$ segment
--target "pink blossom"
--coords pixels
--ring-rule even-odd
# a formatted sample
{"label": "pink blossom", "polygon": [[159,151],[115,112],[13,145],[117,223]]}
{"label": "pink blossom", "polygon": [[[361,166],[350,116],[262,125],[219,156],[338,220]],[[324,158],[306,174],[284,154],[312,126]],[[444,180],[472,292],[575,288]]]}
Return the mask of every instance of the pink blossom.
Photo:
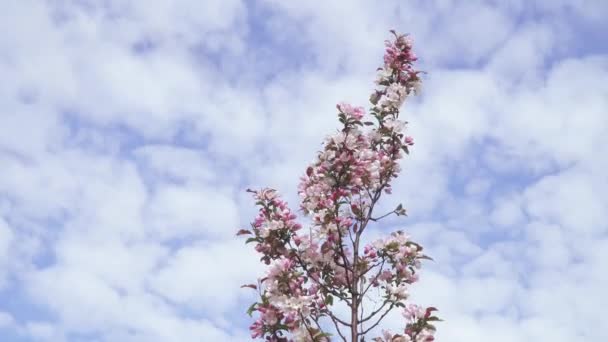
{"label": "pink blossom", "polygon": [[341,102],[343,103],[338,104],[337,107],[340,112],[346,115],[347,118],[352,118],[356,120],[361,120],[365,114],[365,111],[363,107],[354,107],[351,105],[347,103]]}

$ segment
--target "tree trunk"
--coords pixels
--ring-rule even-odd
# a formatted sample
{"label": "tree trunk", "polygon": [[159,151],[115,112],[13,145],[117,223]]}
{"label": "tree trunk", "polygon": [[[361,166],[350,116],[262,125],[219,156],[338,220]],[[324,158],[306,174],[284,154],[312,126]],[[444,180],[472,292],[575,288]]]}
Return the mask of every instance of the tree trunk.
{"label": "tree trunk", "polygon": [[353,299],[353,304],[351,308],[351,340],[352,342],[356,342],[357,341],[358,333],[358,307],[357,302],[358,298],[356,297],[354,293],[353,292],[352,301]]}

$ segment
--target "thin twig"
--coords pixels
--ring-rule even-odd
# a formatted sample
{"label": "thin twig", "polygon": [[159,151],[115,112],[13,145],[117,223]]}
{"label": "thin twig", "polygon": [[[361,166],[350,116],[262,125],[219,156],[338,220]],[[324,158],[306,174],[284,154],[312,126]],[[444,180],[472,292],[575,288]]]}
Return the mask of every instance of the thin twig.
{"label": "thin twig", "polygon": [[361,332],[360,335],[364,335],[371,330],[377,326],[384,318],[394,307],[394,303],[391,303],[391,305],[380,317],[374,324],[364,331]]}

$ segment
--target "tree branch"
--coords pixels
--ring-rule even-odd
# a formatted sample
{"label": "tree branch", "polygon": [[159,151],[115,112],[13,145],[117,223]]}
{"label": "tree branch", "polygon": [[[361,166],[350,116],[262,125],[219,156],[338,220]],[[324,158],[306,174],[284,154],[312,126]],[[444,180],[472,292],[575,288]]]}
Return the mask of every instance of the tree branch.
{"label": "tree branch", "polygon": [[[360,335],[364,335],[370,331],[378,325],[384,318],[394,307],[394,303],[391,303],[391,305],[381,316],[374,324],[364,331],[361,332]],[[384,307],[384,304],[383,305]]]}

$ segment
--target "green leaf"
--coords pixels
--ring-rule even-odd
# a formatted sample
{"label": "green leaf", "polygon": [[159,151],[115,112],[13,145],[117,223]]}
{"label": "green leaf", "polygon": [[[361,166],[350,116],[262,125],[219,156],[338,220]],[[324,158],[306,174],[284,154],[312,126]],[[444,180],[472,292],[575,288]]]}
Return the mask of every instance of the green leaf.
{"label": "green leaf", "polygon": [[248,238],[245,243],[248,244],[248,243],[257,241],[257,238],[253,237],[249,238]]}
{"label": "green leaf", "polygon": [[257,286],[254,284],[245,284],[247,285],[242,285],[241,288],[250,288],[256,290],[257,290]]}
{"label": "green leaf", "polygon": [[247,314],[251,317],[254,310],[255,312],[256,308],[256,307],[258,303],[256,302],[255,302],[251,305],[250,306],[247,311]]}
{"label": "green leaf", "polygon": [[425,328],[435,331],[436,331],[436,327],[432,324],[427,323],[426,325],[425,323]]}
{"label": "green leaf", "polygon": [[402,204],[399,204],[395,210],[393,211],[399,216],[407,216],[407,213],[405,207],[404,209]]}
{"label": "green leaf", "polygon": [[325,297],[325,304],[329,306],[333,305],[333,296],[329,294]]}
{"label": "green leaf", "polygon": [[416,246],[416,247],[419,251],[423,250],[423,247],[419,244],[415,242],[411,241],[408,241],[405,243],[408,247],[412,245]]}
{"label": "green leaf", "polygon": [[319,331],[313,335],[315,336],[313,337],[315,342],[318,341],[325,341],[324,337],[330,338],[333,335],[329,333],[325,333],[323,332]]}

